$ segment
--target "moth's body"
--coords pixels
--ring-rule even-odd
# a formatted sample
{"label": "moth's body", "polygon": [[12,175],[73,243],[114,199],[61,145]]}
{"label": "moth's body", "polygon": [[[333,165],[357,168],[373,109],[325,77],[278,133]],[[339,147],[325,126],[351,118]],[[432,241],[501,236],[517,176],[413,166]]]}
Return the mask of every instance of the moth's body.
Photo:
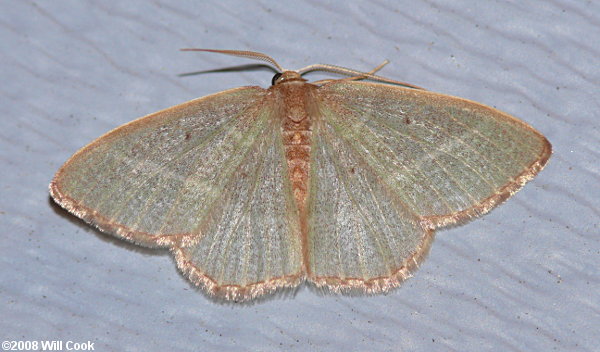
{"label": "moth's body", "polygon": [[300,240],[302,244],[302,266],[304,271],[309,271],[307,244],[308,229],[307,220],[307,209],[306,204],[308,192],[310,168],[312,125],[312,116],[316,116],[318,112],[314,103],[316,86],[308,83],[295,72],[288,71],[283,73],[279,80],[269,89],[272,95],[279,112],[283,142],[285,149],[285,155],[290,182],[299,217],[300,233]]}
{"label": "moth's body", "polygon": [[[61,206],[107,233],[148,247],[167,247],[173,252],[178,266],[190,280],[212,294],[228,299],[248,300],[283,287],[295,287],[305,280],[334,291],[353,289],[369,293],[386,292],[406,279],[426,255],[436,228],[464,221],[485,213],[515,193],[544,167],[552,151],[549,142],[530,126],[502,112],[471,101],[416,89],[346,80],[332,80],[315,84],[307,83],[298,72],[283,70],[270,58],[258,53],[217,51],[262,59],[271,62],[283,72],[270,88],[243,87],[200,98],[139,119],[111,131],[77,152],[57,173],[50,186],[51,195]],[[366,77],[390,82],[367,72],[354,79]],[[320,69],[344,71],[330,65]]]}
{"label": "moth's body", "polygon": [[288,71],[288,75],[283,76],[281,80],[269,88],[281,117],[281,128],[289,175],[295,200],[299,211],[303,213],[305,209],[309,178],[312,125],[312,118],[318,114],[314,101],[315,90],[319,87],[308,83],[294,72]]}

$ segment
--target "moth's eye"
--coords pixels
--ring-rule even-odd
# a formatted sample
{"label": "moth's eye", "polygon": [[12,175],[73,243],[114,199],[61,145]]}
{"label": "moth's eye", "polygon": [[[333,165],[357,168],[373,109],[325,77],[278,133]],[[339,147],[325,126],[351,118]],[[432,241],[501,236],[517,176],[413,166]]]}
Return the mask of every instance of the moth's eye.
{"label": "moth's eye", "polygon": [[275,84],[278,78],[279,79],[281,77],[282,73],[277,73],[273,76],[272,81],[272,85],[276,85]]}

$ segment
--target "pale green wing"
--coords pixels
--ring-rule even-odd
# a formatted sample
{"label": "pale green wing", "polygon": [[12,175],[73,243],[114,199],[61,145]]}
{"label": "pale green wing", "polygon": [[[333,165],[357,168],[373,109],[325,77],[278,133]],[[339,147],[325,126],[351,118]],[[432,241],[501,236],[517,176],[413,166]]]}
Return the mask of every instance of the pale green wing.
{"label": "pale green wing", "polygon": [[437,227],[457,222],[485,212],[514,193],[544,166],[551,153],[551,146],[543,136],[526,124],[499,111],[474,102],[425,91],[372,83],[339,81],[319,87],[318,103],[321,114],[315,130],[310,200],[309,239],[311,255],[310,270],[313,281],[334,287],[357,286],[374,282],[393,286],[401,280],[394,272],[409,272],[410,258],[422,257],[430,240],[427,232]]}
{"label": "pale green wing", "polygon": [[253,292],[263,284],[278,285],[295,283],[301,275],[301,255],[298,218],[289,184],[281,137],[275,138],[278,131],[272,101],[264,89],[251,87],[235,89],[192,101],[145,117],[113,130],[76,153],[58,172],[51,185],[51,194],[58,203],[71,212],[108,233],[148,246],[170,246],[176,254],[178,264],[196,284],[204,284],[209,291],[216,293],[221,285],[237,285],[235,292],[246,292],[245,287],[258,283]]}

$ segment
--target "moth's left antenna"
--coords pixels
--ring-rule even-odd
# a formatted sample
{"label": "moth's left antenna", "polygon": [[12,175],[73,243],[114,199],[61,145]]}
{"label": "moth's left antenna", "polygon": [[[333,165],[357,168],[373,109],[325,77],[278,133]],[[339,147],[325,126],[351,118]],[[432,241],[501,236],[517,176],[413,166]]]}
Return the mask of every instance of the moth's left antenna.
{"label": "moth's left antenna", "polygon": [[285,71],[274,59],[267,55],[262,53],[250,51],[230,50],[207,49],[189,48],[179,49],[182,51],[193,51],[210,52],[223,54],[241,57],[255,59],[264,61],[269,63],[279,70],[279,72]]}

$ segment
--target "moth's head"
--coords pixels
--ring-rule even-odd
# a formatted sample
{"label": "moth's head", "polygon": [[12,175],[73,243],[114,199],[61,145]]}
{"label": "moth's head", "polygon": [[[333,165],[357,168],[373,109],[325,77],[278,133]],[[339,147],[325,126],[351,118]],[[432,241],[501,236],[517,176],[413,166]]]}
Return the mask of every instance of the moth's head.
{"label": "moth's head", "polygon": [[297,81],[306,82],[307,80],[303,78],[302,78],[301,74],[295,71],[286,71],[282,72],[279,72],[274,75],[272,79],[272,86],[293,81]]}

